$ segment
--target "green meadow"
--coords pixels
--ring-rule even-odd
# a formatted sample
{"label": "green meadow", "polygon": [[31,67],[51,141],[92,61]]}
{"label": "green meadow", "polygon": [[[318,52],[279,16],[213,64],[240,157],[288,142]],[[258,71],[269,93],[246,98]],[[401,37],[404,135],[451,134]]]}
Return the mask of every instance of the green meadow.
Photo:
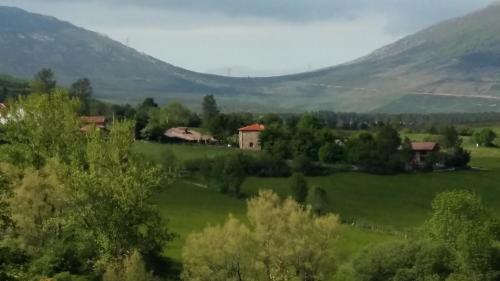
{"label": "green meadow", "polygon": [[[336,173],[328,176],[308,178],[310,188],[318,186],[327,190],[330,211],[340,215],[344,223],[342,234],[336,242],[336,255],[341,264],[345,265],[355,253],[368,245],[396,239],[404,239],[406,231],[417,227],[423,223],[430,213],[430,205],[434,196],[440,192],[457,189],[472,190],[481,196],[500,218],[500,148],[476,148],[471,144],[466,146],[472,153],[471,170],[439,172],[422,172],[389,176],[382,176],[351,172]],[[184,242],[189,233],[202,230],[205,226],[223,223],[230,213],[245,221],[246,203],[244,199],[239,200],[219,193],[215,190],[208,188],[201,180],[181,178],[163,189],[154,199],[161,213],[169,222],[169,228],[178,235],[165,251],[165,255],[180,262]],[[136,150],[158,161],[166,151],[171,150],[180,161],[206,157],[213,157],[227,153],[238,153],[237,149],[210,146],[158,144],[141,142],[136,144]],[[257,178],[251,177],[246,180],[241,190],[248,195],[254,195],[261,189],[271,189],[283,197],[288,195],[288,178]]]}

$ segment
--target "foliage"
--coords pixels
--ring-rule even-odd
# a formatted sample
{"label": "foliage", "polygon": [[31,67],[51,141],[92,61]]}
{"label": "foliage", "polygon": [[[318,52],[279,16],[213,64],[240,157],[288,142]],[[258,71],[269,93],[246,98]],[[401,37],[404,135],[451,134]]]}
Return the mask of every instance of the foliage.
{"label": "foliage", "polygon": [[66,164],[75,161],[79,161],[82,155],[83,139],[82,135],[78,130],[80,121],[76,114],[79,105],[78,100],[72,99],[62,91],[56,91],[52,95],[40,94],[36,94],[25,97],[19,97],[18,101],[10,105],[6,114],[7,120],[2,127],[3,131],[1,138],[6,144],[1,146],[3,160],[18,166],[29,166],[42,167],[47,160],[51,158],[57,158]]}
{"label": "foliage", "polygon": [[43,93],[51,93],[55,90],[57,83],[54,74],[52,70],[47,68],[43,68],[45,69],[40,70],[35,76],[33,81],[31,82],[30,89],[32,93],[42,94]]}
{"label": "foliage", "polygon": [[183,275],[183,280],[321,280],[325,280],[331,272],[333,263],[331,256],[330,242],[336,237],[339,230],[338,218],[333,215],[318,218],[313,215],[310,209],[304,209],[301,205],[290,199],[283,201],[276,195],[268,191],[260,192],[259,197],[249,200],[247,214],[249,222],[248,228],[231,217],[224,226],[210,227],[205,229],[202,233],[190,235],[183,251],[184,268]]}
{"label": "foliage", "polygon": [[89,115],[90,113],[90,100],[93,94],[93,89],[90,80],[87,78],[83,78],[74,82],[71,86],[69,90],[69,94],[71,97],[75,97],[79,99],[80,103],[80,106],[79,113],[85,115]]}
{"label": "foliage", "polygon": [[491,146],[495,145],[493,143],[497,136],[496,133],[492,130],[488,128],[485,128],[475,133],[474,134],[474,140],[478,145],[483,146]]}
{"label": "foliage", "polygon": [[462,141],[460,137],[458,132],[454,126],[447,126],[443,128],[442,133],[442,137],[440,143],[443,148],[451,148],[456,147],[461,145]]}
{"label": "foliage", "polygon": [[319,159],[322,163],[331,164],[336,163],[340,161],[344,158],[344,152],[342,147],[334,143],[327,143],[320,147],[320,148],[318,153]]}
{"label": "foliage", "polygon": [[219,114],[220,113],[214,96],[212,95],[206,95],[203,100],[202,105],[202,122],[204,127],[207,128],[213,128],[213,124],[211,124],[213,121]]}
{"label": "foliage", "polygon": [[297,173],[295,173],[291,176],[290,181],[290,193],[293,199],[297,202],[301,204],[305,203],[307,198],[308,192],[309,191],[307,182],[303,174]]}
{"label": "foliage", "polygon": [[432,204],[432,217],[424,224],[420,238],[415,241],[408,241],[401,243],[391,243],[375,247],[362,252],[354,262],[355,280],[441,280],[445,281],[458,280],[497,280],[500,268],[496,261],[499,251],[497,247],[499,224],[488,209],[483,206],[480,199],[474,194],[464,191],[455,191],[438,194]]}
{"label": "foliage", "polygon": [[313,212],[318,215],[325,215],[328,207],[328,200],[327,191],[324,189],[320,187],[315,187],[313,192],[312,203],[311,202]]}
{"label": "foliage", "polygon": [[103,281],[154,281],[156,280],[151,272],[147,271],[145,263],[141,254],[137,250],[133,250],[131,254],[127,256],[122,260],[108,266],[103,276]]}

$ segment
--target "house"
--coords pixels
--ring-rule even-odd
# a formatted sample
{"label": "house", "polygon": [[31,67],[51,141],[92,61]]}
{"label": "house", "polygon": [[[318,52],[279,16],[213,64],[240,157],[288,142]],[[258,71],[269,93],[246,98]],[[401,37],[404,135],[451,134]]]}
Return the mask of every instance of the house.
{"label": "house", "polygon": [[106,129],[106,126],[107,120],[105,116],[81,116],[80,118],[82,122],[83,126],[80,129],[81,132],[88,132],[92,126],[94,126],[99,129]]}
{"label": "house", "polygon": [[245,150],[261,150],[260,140],[260,136],[261,132],[265,129],[265,126],[261,124],[256,123],[239,129],[239,148]]}
{"label": "house", "polygon": [[187,142],[210,143],[216,142],[216,140],[213,136],[209,135],[203,134],[195,130],[191,129],[187,127],[175,127],[167,130],[164,134],[167,138],[174,140]]}
{"label": "house", "polygon": [[425,165],[425,161],[426,159],[431,153],[440,151],[439,150],[439,145],[435,142],[412,142],[411,145],[411,150],[413,154],[411,162],[411,164],[415,166],[422,167]]}

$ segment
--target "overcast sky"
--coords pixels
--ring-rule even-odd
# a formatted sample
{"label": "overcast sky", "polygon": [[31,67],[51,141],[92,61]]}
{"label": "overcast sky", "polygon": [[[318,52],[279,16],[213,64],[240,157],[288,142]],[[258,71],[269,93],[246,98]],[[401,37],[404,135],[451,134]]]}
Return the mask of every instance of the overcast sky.
{"label": "overcast sky", "polygon": [[197,71],[236,76],[263,76],[293,73],[335,65],[355,59],[411,33],[443,20],[468,13],[490,5],[495,0],[0,0],[0,4],[19,7],[30,11],[54,16],[85,28],[99,32],[141,51],[178,66]]}

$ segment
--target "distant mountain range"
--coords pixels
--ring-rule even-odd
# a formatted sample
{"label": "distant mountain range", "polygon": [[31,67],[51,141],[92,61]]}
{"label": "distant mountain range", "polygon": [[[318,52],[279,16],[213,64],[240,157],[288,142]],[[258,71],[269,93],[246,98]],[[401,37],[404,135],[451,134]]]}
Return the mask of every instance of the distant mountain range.
{"label": "distant mountain range", "polygon": [[493,5],[483,10],[438,24],[376,51],[370,55],[347,64],[302,74],[265,78],[233,78],[192,72],[161,61],[130,48],[107,37],[50,17],[29,13],[18,8],[0,7],[0,73],[28,79],[41,68],[49,67],[54,70],[60,82],[67,85],[81,77],[87,77],[92,80],[97,96],[105,100],[135,103],[146,97],[153,97],[161,102],[176,100],[197,106],[204,94],[214,94],[222,105],[228,110],[261,111],[290,111],[323,110],[369,112],[461,112],[500,111],[500,5]]}

